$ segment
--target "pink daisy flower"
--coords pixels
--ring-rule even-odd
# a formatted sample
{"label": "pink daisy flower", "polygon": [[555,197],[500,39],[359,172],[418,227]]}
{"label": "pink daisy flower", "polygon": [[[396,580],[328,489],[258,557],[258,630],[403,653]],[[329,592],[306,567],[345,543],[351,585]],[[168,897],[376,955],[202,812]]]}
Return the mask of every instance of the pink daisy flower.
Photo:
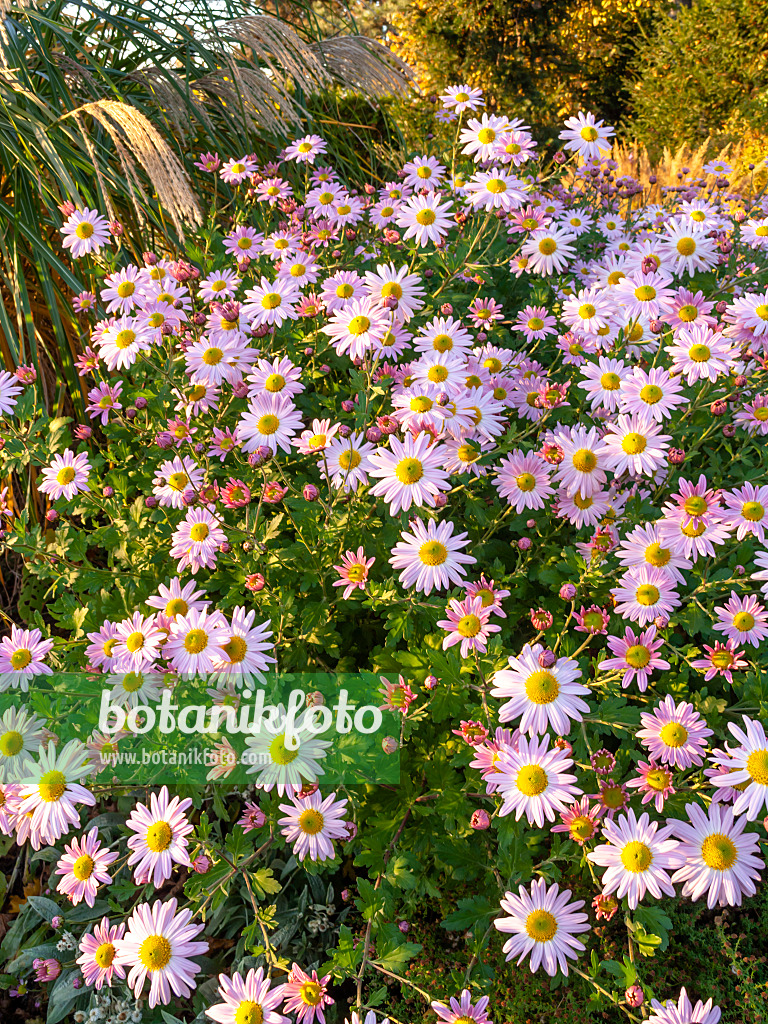
{"label": "pink daisy flower", "polygon": [[96,211],[86,207],[81,210],[76,210],[69,216],[60,230],[63,237],[62,243],[65,248],[70,249],[72,256],[77,259],[93,252],[98,252],[103,246],[109,242],[110,234],[108,221]]}
{"label": "pink daisy flower", "polygon": [[28,767],[27,772],[21,780],[20,798],[23,802],[24,816],[28,817],[31,843],[36,851],[42,844],[52,845],[73,826],[80,827],[80,816],[76,804],[95,805],[95,797],[78,782],[92,772],[92,767],[87,761],[87,751],[83,744],[72,739],[58,753],[52,740],[46,748],[41,742],[38,755],[38,762]]}
{"label": "pink daisy flower", "polygon": [[554,882],[548,889],[544,877],[533,881],[529,890],[520,885],[518,896],[508,891],[501,901],[501,909],[511,916],[498,918],[494,922],[495,928],[504,933],[511,933],[511,937],[504,943],[503,949],[508,960],[517,957],[518,966],[530,953],[530,970],[535,973],[541,965],[549,976],[554,977],[559,969],[566,977],[569,972],[568,959],[576,959],[586,948],[576,935],[590,931],[587,914],[581,912],[585,901],[571,901],[571,890],[560,891],[558,884]]}
{"label": "pink daisy flower", "polygon": [[119,672],[137,672],[153,664],[159,656],[160,649],[166,640],[166,632],[158,626],[155,615],[144,616],[139,612],[135,612],[130,618],[117,624],[115,628],[115,642],[112,649],[113,667]]}
{"label": "pink daisy flower", "polygon": [[170,555],[178,560],[178,573],[189,567],[194,576],[200,568],[213,568],[216,563],[217,552],[220,545],[226,542],[226,536],[213,515],[205,508],[188,509],[185,519],[174,531]]}
{"label": "pink daisy flower", "polygon": [[737,540],[742,540],[751,534],[761,542],[765,542],[765,527],[768,520],[768,486],[756,486],[746,481],[741,487],[731,492],[722,492],[721,496],[726,508],[722,518],[723,526],[736,531]]}
{"label": "pink daisy flower", "polygon": [[333,1004],[335,1002],[327,993],[327,987],[331,974],[319,978],[315,969],[309,975],[301,969],[298,964],[294,963],[288,976],[288,981],[284,988],[283,994],[285,1001],[284,1009],[286,1013],[296,1013],[299,1024],[312,1024],[317,1019],[321,1024],[325,1024],[324,1006]]}
{"label": "pink daisy flower", "polygon": [[584,498],[588,498],[597,491],[601,490],[606,480],[606,459],[608,448],[604,441],[600,439],[597,429],[578,426],[570,429],[561,428],[554,431],[553,440],[563,450],[563,458],[556,470],[556,479],[565,489],[569,497],[576,494]]}
{"label": "pink daisy flower", "polygon": [[459,999],[451,996],[448,1006],[438,1001],[433,1001],[430,1005],[443,1024],[492,1024],[487,1012],[489,997],[485,996],[479,998],[476,1003],[472,1003],[471,994],[468,989],[463,989]]}
{"label": "pink daisy flower", "polygon": [[496,765],[498,773],[497,787],[503,799],[499,815],[504,816],[513,812],[517,821],[524,813],[529,823],[544,829],[544,820],[555,821],[555,815],[582,795],[580,790],[575,786],[576,776],[567,772],[574,762],[556,746],[549,750],[549,736],[527,738],[520,736],[517,751],[502,751]]}
{"label": "pink daisy flower", "polygon": [[302,454],[315,454],[323,452],[330,444],[339,430],[340,424],[333,423],[328,419],[323,420],[313,419],[311,428],[302,432],[299,439],[294,439],[293,444]]}
{"label": "pink daisy flower", "polygon": [[616,613],[634,622],[645,625],[651,622],[660,614],[669,615],[681,602],[672,579],[664,570],[646,565],[629,569],[619,580],[619,585],[611,591],[616,600]]}
{"label": "pink daisy flower", "polygon": [[370,559],[366,559],[364,547],[360,546],[356,553],[349,550],[342,557],[342,564],[333,566],[341,577],[333,583],[334,587],[345,587],[342,596],[344,600],[349,599],[351,593],[358,588],[364,591],[367,583],[369,571],[376,559],[374,555]]}
{"label": "pink daisy flower", "polygon": [[644,414],[651,417],[659,423],[673,415],[677,406],[685,404],[688,400],[683,393],[683,387],[678,377],[671,376],[668,371],[661,367],[652,367],[647,371],[639,367],[634,367],[631,374],[622,381],[620,395],[620,411],[631,414]]}
{"label": "pink daisy flower", "polygon": [[552,827],[551,831],[565,833],[580,846],[593,839],[598,830],[598,824],[602,811],[599,805],[590,806],[589,797],[583,796],[580,800],[564,810],[560,815],[561,823]]}
{"label": "pink daisy flower", "polygon": [[120,980],[125,979],[125,969],[115,962],[116,950],[116,942],[124,937],[125,925],[121,923],[111,926],[109,918],[105,917],[95,926],[93,934],[83,934],[79,944],[81,956],[77,958],[86,986],[93,986],[98,992],[105,984],[111,988],[113,976]]}
{"label": "pink daisy flower", "polygon": [[66,894],[74,906],[84,900],[89,907],[93,907],[99,885],[110,885],[111,879],[107,869],[119,856],[118,852],[101,848],[101,843],[98,837],[98,829],[94,826],[82,840],[74,839],[71,844],[65,844],[65,852],[59,859],[54,873],[63,876],[57,886],[57,891]]}
{"label": "pink daisy flower", "polygon": [[580,721],[583,714],[589,712],[589,706],[580,697],[590,693],[589,689],[576,681],[582,676],[578,661],[568,658],[560,658],[547,668],[540,666],[539,657],[544,649],[541,644],[526,644],[519,656],[508,657],[508,668],[497,671],[493,676],[491,694],[498,698],[510,698],[499,710],[499,718],[502,723],[520,718],[519,727],[522,733],[544,735],[550,727],[561,736],[570,733],[571,721]]}
{"label": "pink daisy flower", "polygon": [[399,675],[397,683],[393,683],[384,676],[380,676],[382,687],[377,691],[385,700],[384,704],[380,706],[381,710],[389,710],[406,716],[410,706],[416,699],[416,695],[406,682],[403,676]]}
{"label": "pink daisy flower", "polygon": [[663,638],[656,638],[656,626],[652,624],[644,631],[636,635],[630,627],[626,627],[624,637],[608,636],[607,641],[612,657],[603,660],[598,667],[602,671],[618,670],[623,671],[622,688],[626,688],[635,681],[640,692],[646,691],[652,671],[656,669],[664,671],[670,669],[670,663],[658,656],[664,642]]}
{"label": "pink daisy flower", "polygon": [[293,843],[293,855],[300,861],[307,857],[314,862],[332,859],[335,855],[333,840],[348,838],[347,823],[344,817],[346,811],[347,799],[338,800],[335,792],[324,798],[317,789],[312,795],[304,797],[288,793],[291,804],[281,804],[279,809],[285,813],[279,820],[282,834],[289,843]]}
{"label": "pink daisy flower", "polygon": [[69,501],[78,493],[89,491],[88,478],[91,469],[87,454],[83,452],[76,455],[71,449],[66,449],[63,454],[54,456],[50,465],[42,470],[43,482],[38,484],[38,490],[43,493],[48,494],[51,500],[56,500],[62,497]]}
{"label": "pink daisy flower", "polygon": [[449,476],[442,466],[443,458],[442,445],[433,443],[432,435],[425,432],[415,437],[408,435],[403,442],[390,434],[389,450],[380,447],[368,455],[368,474],[379,479],[369,492],[374,496],[380,496],[390,504],[389,513],[393,516],[402,510],[406,511],[412,506],[435,506],[434,495],[450,488]]}
{"label": "pink daisy flower", "polygon": [[93,420],[101,416],[101,425],[107,425],[110,413],[122,409],[119,399],[123,384],[119,381],[111,386],[104,382],[88,392],[89,405],[85,407],[86,411]]}
{"label": "pink daisy flower", "polygon": [[653,800],[656,811],[661,814],[667,798],[676,792],[673,783],[673,773],[669,768],[662,766],[652,760],[648,762],[640,761],[637,766],[638,775],[627,782],[627,787],[637,789],[643,794],[642,806]]}
{"label": "pink daisy flower", "polygon": [[216,670],[217,663],[228,660],[226,655],[225,646],[230,638],[230,630],[224,617],[218,610],[211,613],[205,610],[191,610],[184,615],[178,614],[170,625],[170,632],[164,650],[164,655],[170,662],[173,668],[184,677],[193,677],[199,674],[207,674]]}
{"label": "pink daisy flower", "polygon": [[734,815],[745,814],[750,821],[756,821],[764,806],[768,809],[768,740],[762,722],[743,716],[744,730],[730,722],[728,728],[739,744],[736,748],[727,747],[726,751],[714,750],[711,759],[714,763],[728,769],[728,774],[714,777],[710,781],[717,788],[726,787],[737,791],[734,797]]}
{"label": "pink daisy flower", "polygon": [[627,815],[621,815],[618,821],[606,820],[603,825],[603,835],[607,842],[598,846],[586,856],[591,862],[607,868],[602,879],[604,894],[615,893],[620,900],[627,896],[630,909],[635,910],[647,891],[657,899],[676,895],[667,870],[679,866],[678,841],[672,838],[672,826],[660,828],[658,822],[651,822],[646,812],[637,818],[631,809]]}
{"label": "pink daisy flower", "polygon": [[718,617],[713,627],[717,631],[724,633],[728,638],[738,644],[748,643],[755,647],[759,647],[760,643],[768,634],[768,615],[765,608],[754,595],[740,597],[732,590],[731,595],[727,603],[714,609]]}
{"label": "pink daisy flower", "polygon": [[580,612],[573,611],[573,617],[576,622],[575,631],[587,633],[591,635],[600,634],[605,634],[610,620],[610,616],[604,609],[594,604],[587,609],[582,605]]}
{"label": "pink daisy flower", "polygon": [[490,610],[483,607],[482,599],[468,597],[463,600],[452,599],[446,609],[447,619],[438,621],[435,625],[447,631],[448,635],[443,640],[442,645],[443,651],[460,643],[461,658],[467,658],[471,650],[486,653],[489,634],[502,630],[500,626],[490,623]]}
{"label": "pink daisy flower", "polygon": [[616,781],[612,779],[599,779],[599,793],[589,795],[591,799],[597,800],[602,811],[608,818],[613,819],[616,813],[628,808],[630,795],[625,784]]}
{"label": "pink daisy flower", "polygon": [[156,888],[160,888],[165,881],[171,877],[174,863],[191,867],[191,862],[187,851],[188,841],[187,837],[193,830],[184,813],[192,804],[191,798],[181,800],[175,795],[171,800],[167,787],[163,786],[159,794],[150,793],[149,807],[139,802],[126,821],[126,826],[136,834],[128,838],[127,845],[132,852],[128,860],[129,867],[135,865],[135,884],[142,884],[151,880]]}
{"label": "pink daisy flower", "polygon": [[666,465],[666,456],[671,436],[661,434],[659,424],[646,413],[629,415],[619,414],[616,422],[607,424],[608,432],[604,439],[606,447],[605,465],[617,475],[625,472],[636,475],[653,476],[656,471]]}
{"label": "pink daisy flower", "polygon": [[705,671],[704,682],[708,681],[721,674],[730,685],[733,681],[732,672],[742,670],[748,666],[748,662],[743,658],[743,651],[739,650],[737,642],[729,638],[724,645],[717,640],[714,647],[703,645],[708,657],[695,660],[690,663],[692,667]]}
{"label": "pink daisy flower", "polygon": [[518,313],[516,321],[511,325],[511,329],[524,334],[526,341],[530,342],[548,337],[557,334],[556,317],[550,314],[546,307],[528,305]]}
{"label": "pink daisy flower", "polygon": [[698,804],[690,803],[686,805],[687,822],[672,819],[670,823],[681,842],[677,852],[684,864],[673,875],[672,882],[685,882],[681,895],[697,901],[707,892],[707,905],[710,910],[717,904],[721,906],[740,906],[744,895],[753,896],[765,864],[760,854],[759,836],[745,830],[748,822],[744,816],[736,818],[731,808],[712,803],[706,813]]}
{"label": "pink daisy flower", "polygon": [[637,736],[649,751],[652,759],[683,769],[702,764],[707,737],[713,734],[699,714],[690,703],[684,702],[677,705],[669,693],[652,713],[641,712],[641,721],[643,728],[637,731]]}
{"label": "pink daisy flower", "polygon": [[543,508],[546,500],[554,493],[550,480],[550,472],[546,464],[537,456],[525,453],[520,449],[516,449],[498,463],[494,485],[500,497],[505,498],[509,504],[514,506],[516,512],[520,513],[525,509],[535,510]]}
{"label": "pink daisy flower", "polygon": [[687,1022],[698,1024],[718,1024],[721,1017],[721,1009],[717,1006],[713,1006],[712,997],[705,1003],[698,999],[694,1007],[684,987],[682,987],[677,1001],[667,1000],[663,1005],[655,999],[651,1000],[652,1011],[647,1024],[681,1024]]}
{"label": "pink daisy flower", "polygon": [[125,936],[115,941],[116,952],[115,965],[130,967],[126,982],[136,998],[141,996],[146,980],[150,983],[148,1003],[151,1010],[159,1004],[168,1005],[174,995],[187,1000],[196,986],[195,977],[199,969],[192,957],[206,953],[208,949],[208,941],[193,941],[204,929],[204,924],[191,924],[192,912],[187,909],[177,912],[177,900],[172,898],[165,902],[158,901],[151,907],[145,903],[137,907],[128,920]]}
{"label": "pink daisy flower", "polygon": [[12,687],[19,687],[23,692],[27,692],[30,680],[39,675],[50,675],[53,669],[45,663],[44,659],[54,646],[54,640],[43,640],[40,629],[24,630],[12,624],[10,636],[3,637],[0,641],[0,691]]}
{"label": "pink daisy flower", "polygon": [[461,552],[469,543],[467,532],[454,535],[454,524],[448,520],[437,525],[433,519],[425,525],[422,520],[414,519],[410,523],[412,532],[403,531],[389,561],[395,570],[401,570],[399,580],[406,589],[412,587],[427,595],[434,589],[447,589],[452,585],[462,585],[466,570],[463,566],[476,563],[475,557]]}
{"label": "pink daisy flower", "polygon": [[689,385],[701,380],[715,381],[721,375],[729,372],[735,361],[735,353],[730,341],[721,333],[716,333],[703,324],[680,330],[675,337],[674,342],[667,347],[667,351],[672,357],[672,370],[685,376]]}
{"label": "pink daisy flower", "polygon": [[255,161],[247,157],[243,157],[238,159],[233,159],[227,160],[219,170],[220,177],[227,183],[232,184],[239,184],[256,173],[259,168]]}
{"label": "pink daisy flower", "polygon": [[289,1024],[289,1019],[279,1012],[277,1008],[284,1000],[284,985],[273,986],[270,978],[264,976],[264,968],[251,968],[244,979],[239,972],[234,972],[231,979],[224,974],[220,974],[218,993],[223,1001],[207,1008],[204,1013],[219,1024],[254,1024],[259,1021],[263,1024]]}
{"label": "pink daisy flower", "polygon": [[506,619],[506,615],[501,606],[501,601],[510,595],[510,591],[498,588],[493,580],[487,580],[484,574],[478,581],[466,585],[466,596],[470,598],[481,597],[482,607],[491,613]]}
{"label": "pink daisy flower", "polygon": [[257,804],[253,803],[246,803],[241,816],[237,823],[242,827],[244,832],[247,833],[263,826],[266,821],[266,817]]}

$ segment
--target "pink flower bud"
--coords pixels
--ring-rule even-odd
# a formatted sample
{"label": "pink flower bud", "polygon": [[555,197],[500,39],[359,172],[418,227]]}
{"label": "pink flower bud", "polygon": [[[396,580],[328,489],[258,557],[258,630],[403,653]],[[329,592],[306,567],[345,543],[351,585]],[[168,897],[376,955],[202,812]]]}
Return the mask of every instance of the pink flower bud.
{"label": "pink flower bud", "polygon": [[487,811],[483,809],[478,809],[473,812],[470,823],[471,827],[476,830],[487,830],[490,826],[491,820]]}

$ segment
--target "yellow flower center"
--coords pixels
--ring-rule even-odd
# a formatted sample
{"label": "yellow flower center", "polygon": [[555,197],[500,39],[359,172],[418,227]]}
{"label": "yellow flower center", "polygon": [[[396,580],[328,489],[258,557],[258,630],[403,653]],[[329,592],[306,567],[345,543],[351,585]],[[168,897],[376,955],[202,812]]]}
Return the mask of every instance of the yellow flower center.
{"label": "yellow flower center", "polygon": [[436,540],[429,540],[421,545],[419,552],[419,557],[423,564],[431,566],[441,565],[447,560],[448,554],[448,550],[443,544]]}
{"label": "yellow flower center", "polygon": [[348,471],[357,467],[361,461],[361,455],[355,450],[348,449],[341,452],[338,459],[340,468]]}
{"label": "yellow flower center", "polygon": [[542,670],[531,674],[526,681],[525,686],[526,695],[531,702],[539,705],[548,704],[557,699],[560,691],[556,677],[548,671]]}
{"label": "yellow flower center", "polygon": [[754,782],[760,785],[768,786],[768,748],[755,751],[749,755],[746,761],[746,769]]}
{"label": "yellow flower center", "polygon": [[489,179],[486,185],[486,189],[493,194],[498,194],[506,192],[507,187],[506,183],[503,179],[496,178],[492,179]]}
{"label": "yellow flower center", "polygon": [[349,567],[346,571],[347,578],[352,582],[361,582],[367,577],[367,570],[365,566],[359,563],[357,563]]}
{"label": "yellow flower center", "polygon": [[656,289],[650,285],[642,285],[635,289],[634,294],[638,301],[643,302],[647,302],[653,300],[656,296]]}
{"label": "yellow flower center", "polygon": [[240,636],[235,635],[222,647],[227,655],[230,664],[239,664],[243,662],[247,654],[248,650],[247,642]]}
{"label": "yellow flower center", "polygon": [[597,456],[590,450],[583,448],[576,451],[572,457],[572,464],[577,471],[588,473],[593,471],[597,465]]}
{"label": "yellow flower center", "polygon": [[134,653],[143,648],[146,640],[144,634],[140,631],[133,631],[128,637],[125,642],[127,648],[129,652]]}
{"label": "yellow flower center", "polygon": [[590,497],[582,498],[578,493],[572,498],[573,502],[579,509],[584,510],[588,509],[594,504],[594,500]]}
{"label": "yellow flower center", "polygon": [[301,999],[307,1005],[312,1006],[316,1006],[321,1003],[323,991],[321,987],[318,983],[311,981],[305,981],[302,985],[300,991]]}
{"label": "yellow flower center", "polygon": [[22,749],[24,744],[24,740],[23,736],[20,732],[13,730],[9,730],[0,737],[0,754],[7,757],[12,757],[18,755]]}
{"label": "yellow flower center", "polygon": [[39,795],[43,801],[50,803],[58,801],[66,791],[67,783],[65,775],[61,771],[53,769],[43,774],[38,784]]}
{"label": "yellow flower center", "polygon": [[273,414],[264,414],[258,421],[257,426],[257,430],[261,435],[269,436],[275,433],[278,429],[280,425],[280,421],[278,417]]}
{"label": "yellow flower center", "polygon": [[517,476],[515,481],[519,489],[524,492],[529,492],[535,489],[536,483],[535,475],[526,472]]}
{"label": "yellow flower center", "polygon": [[121,298],[127,298],[134,294],[135,290],[135,285],[133,281],[127,280],[119,284],[116,289],[117,295]]}
{"label": "yellow flower center", "polygon": [[733,664],[735,659],[733,654],[727,650],[720,650],[713,653],[710,660],[713,666],[717,668],[728,668]]}
{"label": "yellow flower center", "polygon": [[121,350],[125,350],[136,341],[136,335],[134,331],[130,329],[123,329],[116,334],[114,341],[115,347]]}
{"label": "yellow flower center", "polygon": [[85,854],[77,859],[73,865],[72,871],[76,879],[80,881],[86,880],[92,875],[95,865],[93,860],[89,855]]}
{"label": "yellow flower center", "polygon": [[636,591],[636,600],[638,604],[648,607],[653,605],[658,602],[660,595],[658,588],[651,584],[645,584],[638,587]]}
{"label": "yellow flower center", "polygon": [[354,336],[359,336],[368,331],[371,325],[371,322],[369,318],[363,315],[359,315],[352,318],[348,325],[348,333]]}
{"label": "yellow flower center", "polygon": [[761,521],[765,514],[765,510],[762,504],[756,501],[745,502],[742,508],[742,514],[743,518],[751,522]]}
{"label": "yellow flower center", "polygon": [[714,833],[705,838],[701,847],[701,856],[707,866],[721,872],[732,868],[738,858],[737,849],[729,837],[720,833]]}
{"label": "yellow flower center", "polygon": [[583,140],[589,142],[593,142],[599,138],[599,134],[596,128],[591,125],[586,125],[580,130],[580,135]]}
{"label": "yellow flower center", "polygon": [[429,380],[435,383],[442,383],[448,378],[449,374],[447,368],[441,365],[435,365],[429,369],[427,376]]}
{"label": "yellow flower center", "polygon": [[423,209],[417,213],[415,218],[418,224],[425,226],[433,224],[436,219],[436,215],[434,211],[430,209]]}
{"label": "yellow flower center", "polygon": [[419,481],[423,475],[423,468],[420,460],[413,458],[405,458],[400,461],[395,468],[395,475],[400,482],[406,485],[411,485]]}
{"label": "yellow flower center", "polygon": [[212,366],[218,365],[221,361],[223,357],[223,350],[214,346],[206,349],[202,356],[202,361],[205,365]]}
{"label": "yellow flower center", "polygon": [[394,297],[400,300],[403,296],[403,290],[401,286],[398,282],[386,282],[381,289],[381,296],[385,298]]}
{"label": "yellow flower center", "polygon": [[64,466],[58,471],[56,479],[59,484],[66,485],[70,483],[76,476],[76,470],[71,466]]}
{"label": "yellow flower center", "polygon": [[143,673],[129,672],[123,679],[121,685],[125,692],[130,693],[138,692],[142,688],[144,681]]}
{"label": "yellow flower center", "polygon": [[311,835],[315,835],[322,831],[324,823],[324,817],[320,811],[312,808],[308,808],[301,813],[298,820],[299,828],[306,834]]}
{"label": "yellow flower center", "polygon": [[300,277],[305,275],[306,271],[306,265],[301,263],[294,263],[290,270],[291,276],[296,277]]}
{"label": "yellow flower center", "polygon": [[741,632],[747,632],[753,628],[755,624],[755,617],[746,611],[743,611],[736,614],[733,619],[733,626]]}
{"label": "yellow flower center", "polygon": [[590,319],[596,315],[596,307],[589,303],[583,303],[578,310],[578,314],[581,318],[586,320]]}
{"label": "yellow flower center", "polygon": [[11,665],[14,670],[19,671],[27,667],[32,662],[32,654],[28,649],[20,648],[13,652],[10,659]]}
{"label": "yellow flower center", "polygon": [[263,1024],[264,1018],[264,1012],[261,1005],[251,1000],[245,1000],[240,1003],[235,1013],[234,1020],[234,1024]]}
{"label": "yellow flower center", "polygon": [[633,873],[641,873],[647,870],[650,866],[653,860],[653,856],[652,852],[646,844],[636,840],[628,843],[623,849],[621,853],[621,861],[626,870]]}
{"label": "yellow flower center", "polygon": [[759,304],[755,309],[755,313],[760,319],[764,321],[768,321],[768,304]]}
{"label": "yellow flower center", "polygon": [[634,668],[639,669],[643,668],[649,663],[651,656],[649,649],[643,645],[634,645],[629,647],[625,655],[626,662]]}
{"label": "yellow flower center", "polygon": [[305,154],[311,151],[312,147],[311,143],[307,142],[303,142],[298,145],[297,149],[299,153]]}
{"label": "yellow flower center", "polygon": [[428,411],[432,408],[433,404],[432,400],[426,396],[418,396],[410,399],[410,409],[417,413],[424,413]]}
{"label": "yellow flower center", "polygon": [[94,960],[99,967],[105,970],[112,965],[116,952],[114,945],[107,942],[100,945],[94,953]]}
{"label": "yellow flower center", "polygon": [[584,841],[591,838],[595,832],[595,824],[588,816],[578,816],[572,820],[569,827],[570,833],[576,841]]}
{"label": "yellow flower center", "polygon": [[186,473],[179,471],[171,474],[168,479],[168,483],[171,488],[177,491],[183,491],[189,482],[189,478]]}
{"label": "yellow flower center", "polygon": [[530,764],[521,767],[518,773],[516,784],[519,791],[525,795],[531,797],[536,796],[543,792],[548,786],[548,778],[546,773],[540,765],[536,764]]}
{"label": "yellow flower center", "polygon": [[768,225],[759,225],[755,230],[756,236],[760,237],[764,237],[768,236]]}
{"label": "yellow flower center", "polygon": [[621,384],[621,379],[618,374],[611,372],[605,372],[600,378],[600,385],[605,390],[611,391],[619,389]]}
{"label": "yellow flower center", "polygon": [[662,391],[657,385],[647,384],[640,391],[639,396],[641,400],[650,405],[655,405],[664,396]]}
{"label": "yellow flower center", "polygon": [[646,438],[639,433],[629,432],[623,439],[621,445],[622,449],[626,454],[631,455],[642,453],[645,449],[647,445]]}
{"label": "yellow flower center", "polygon": [[482,626],[480,618],[476,615],[472,614],[468,614],[459,619],[456,625],[456,629],[459,634],[464,637],[471,638],[476,636],[480,633]]}
{"label": "yellow flower center", "polygon": [[674,722],[669,722],[660,729],[659,737],[664,744],[673,748],[678,748],[684,745],[688,738],[688,731],[680,723]]}
{"label": "yellow flower center", "polygon": [[336,296],[340,298],[350,298],[354,293],[354,288],[352,284],[348,283],[340,283],[336,289]]}
{"label": "yellow flower center", "polygon": [[618,270],[613,272],[608,276],[607,281],[608,285],[614,286],[618,284],[618,282],[626,276],[622,271]]}
{"label": "yellow flower center", "polygon": [[496,138],[496,132],[492,129],[488,127],[484,127],[478,133],[478,140],[481,144],[486,145],[492,143]]}
{"label": "yellow flower center", "polygon": [[540,253],[544,255],[552,255],[557,249],[557,244],[555,240],[551,238],[544,238],[539,241],[538,248]]}
{"label": "yellow flower center", "polygon": [[663,792],[669,785],[671,781],[669,772],[663,769],[655,769],[647,773],[646,778],[646,782],[650,788],[658,792]]}
{"label": "yellow flower center", "polygon": [[82,221],[75,230],[75,233],[80,240],[85,240],[91,237],[94,233],[94,227],[89,221]]}
{"label": "yellow flower center", "polygon": [[451,350],[453,346],[453,340],[451,336],[446,334],[439,334],[432,339],[433,348],[439,352],[443,352]]}
{"label": "yellow flower center", "polygon": [[556,919],[551,913],[542,909],[533,911],[529,914],[526,920],[525,926],[528,936],[538,943],[545,943],[551,941],[557,933],[558,927]]}
{"label": "yellow flower center", "polygon": [[184,647],[188,653],[199,654],[207,648],[209,639],[205,631],[201,629],[192,629],[185,638],[184,643]]}
{"label": "yellow flower center", "polygon": [[679,254],[685,257],[691,256],[696,250],[696,244],[694,239],[690,237],[684,237],[679,239],[676,245],[676,248]]}
{"label": "yellow flower center", "polygon": [[761,422],[768,420],[768,405],[767,406],[755,408],[753,414],[756,419]]}
{"label": "yellow flower center", "polygon": [[711,355],[711,351],[709,347],[703,344],[694,344],[689,351],[689,356],[691,360],[697,363],[703,362],[709,359]]}
{"label": "yellow flower center", "polygon": [[146,938],[139,948],[139,960],[149,973],[162,970],[168,965],[172,955],[172,946],[166,937],[161,935],[153,935]]}
{"label": "yellow flower center", "polygon": [[686,304],[681,307],[678,312],[678,316],[680,320],[686,323],[694,322],[698,315],[698,310],[696,306],[691,304]]}
{"label": "yellow flower center", "polygon": [[281,295],[275,291],[264,295],[261,301],[261,304],[264,309],[270,310],[275,309],[281,305],[282,299]]}
{"label": "yellow flower center", "polygon": [[209,526],[205,523],[195,523],[190,530],[190,539],[194,542],[198,543],[203,541],[209,536]]}
{"label": "yellow flower center", "polygon": [[270,743],[269,752],[271,758],[274,763],[281,766],[285,766],[291,763],[298,757],[299,751],[299,747],[290,751],[285,744],[285,734],[281,733]]}

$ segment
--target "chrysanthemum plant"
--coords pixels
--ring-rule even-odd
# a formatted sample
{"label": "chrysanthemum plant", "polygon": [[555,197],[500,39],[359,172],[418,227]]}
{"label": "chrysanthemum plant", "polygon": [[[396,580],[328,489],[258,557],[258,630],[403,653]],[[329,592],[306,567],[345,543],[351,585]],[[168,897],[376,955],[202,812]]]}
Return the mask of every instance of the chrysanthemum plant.
{"label": "chrysanthemum plant", "polygon": [[[416,154],[387,181],[339,180],[319,135],[300,136],[269,166],[248,155],[201,155],[200,173],[220,176],[236,190],[237,203],[208,211],[207,227],[182,251],[152,251],[137,238],[138,265],[98,210],[63,208],[62,244],[81,289],[72,299],[83,326],[77,365],[88,390],[87,421],[50,420],[35,404],[31,370],[0,374],[3,569],[23,579],[0,644],[0,829],[19,850],[8,893],[29,895],[0,948],[14,994],[48,1001],[48,1020],[208,1020],[231,1024],[397,1019],[396,1000],[414,997],[409,1020],[490,1023],[502,979],[530,969],[573,984],[589,1006],[657,1024],[719,1020],[709,992],[655,991],[646,965],[672,943],[671,900],[737,908],[762,884],[768,799],[765,656],[768,633],[768,486],[764,450],[768,427],[768,203],[762,195],[730,193],[727,166],[712,166],[648,206],[644,183],[612,175],[609,128],[587,113],[568,119],[552,166],[543,166],[525,125],[484,111],[480,91],[459,85],[445,94],[439,117],[457,124],[453,151]],[[204,680],[211,703],[236,709],[276,673],[373,673],[395,724],[379,745],[400,767],[400,784],[326,785],[327,742],[305,731],[252,739],[257,768],[235,786],[229,737],[202,786],[116,785],[109,770],[126,734],[108,730],[65,743],[45,715],[49,691],[77,672],[99,681],[124,724],[163,702],[191,675]],[[450,984],[428,987],[408,977],[428,905],[463,940]],[[30,465],[48,505],[44,529],[31,525],[20,486]],[[319,712],[334,699],[313,691],[306,699]]]}

